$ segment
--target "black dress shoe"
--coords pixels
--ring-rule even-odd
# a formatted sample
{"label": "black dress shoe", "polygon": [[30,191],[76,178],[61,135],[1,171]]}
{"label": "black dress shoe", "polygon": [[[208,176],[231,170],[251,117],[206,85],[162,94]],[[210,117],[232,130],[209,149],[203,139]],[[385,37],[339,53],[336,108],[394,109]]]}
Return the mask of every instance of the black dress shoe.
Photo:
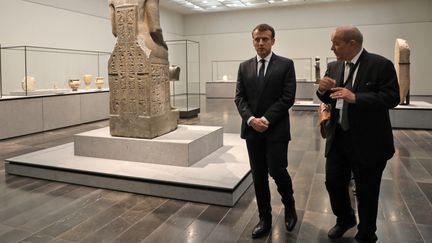
{"label": "black dress shoe", "polygon": [[297,222],[297,216],[296,211],[294,206],[290,207],[285,209],[285,226],[287,230],[287,231],[291,232],[294,228]]}
{"label": "black dress shoe", "polygon": [[368,241],[362,240],[357,240],[357,243],[374,243],[377,241],[372,241],[366,240]]}
{"label": "black dress shoe", "polygon": [[346,224],[337,223],[334,227],[333,227],[329,230],[328,235],[329,238],[332,239],[336,239],[342,237],[345,233],[345,232],[356,225],[356,221],[354,220]]}
{"label": "black dress shoe", "polygon": [[263,236],[268,234],[270,232],[271,228],[271,220],[266,220],[260,219],[259,223],[254,227],[252,234],[252,238],[259,238]]}
{"label": "black dress shoe", "polygon": [[360,233],[362,232],[357,232],[355,238],[358,243],[373,243],[377,242],[378,239],[375,233],[373,233],[366,235]]}

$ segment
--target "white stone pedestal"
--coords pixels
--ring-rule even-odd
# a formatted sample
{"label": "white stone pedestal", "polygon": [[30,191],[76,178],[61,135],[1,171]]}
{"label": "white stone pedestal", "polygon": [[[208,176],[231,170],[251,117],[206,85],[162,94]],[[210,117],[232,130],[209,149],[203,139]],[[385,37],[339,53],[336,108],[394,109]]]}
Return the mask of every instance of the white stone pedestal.
{"label": "white stone pedestal", "polygon": [[183,166],[190,166],[223,146],[223,128],[214,126],[193,126],[179,125],[177,129],[169,133],[153,139],[147,139],[120,137],[111,136],[108,127],[94,130],[75,135],[74,138],[75,155],[81,156],[121,160],[168,165]]}

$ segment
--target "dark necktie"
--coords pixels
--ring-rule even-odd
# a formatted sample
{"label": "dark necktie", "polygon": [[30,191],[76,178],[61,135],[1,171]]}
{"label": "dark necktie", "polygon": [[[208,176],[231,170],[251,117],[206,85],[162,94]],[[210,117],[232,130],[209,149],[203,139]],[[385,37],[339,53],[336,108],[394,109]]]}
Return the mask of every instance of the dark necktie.
{"label": "dark necktie", "polygon": [[260,61],[261,65],[258,73],[258,82],[261,89],[264,85],[264,79],[265,63],[266,60],[265,59],[261,59]]}
{"label": "dark necktie", "polygon": [[[343,102],[342,113],[341,122],[341,126],[344,131],[346,131],[349,129],[348,110],[348,106],[349,106],[348,102],[344,101]],[[352,82],[354,70],[353,71],[354,65],[355,64],[351,62],[347,62],[346,65],[349,66],[349,74],[347,79],[344,84],[344,87],[350,90],[352,89]]]}

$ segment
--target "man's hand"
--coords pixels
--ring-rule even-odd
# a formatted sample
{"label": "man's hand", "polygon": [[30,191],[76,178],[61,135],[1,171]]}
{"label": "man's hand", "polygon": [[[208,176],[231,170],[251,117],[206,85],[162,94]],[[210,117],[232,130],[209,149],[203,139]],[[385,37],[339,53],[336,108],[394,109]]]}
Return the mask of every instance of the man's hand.
{"label": "man's hand", "polygon": [[260,133],[261,133],[267,130],[268,128],[268,124],[264,119],[260,118],[253,118],[250,122],[250,126],[255,130]]}
{"label": "man's hand", "polygon": [[325,77],[321,79],[319,83],[319,89],[318,87],[319,92],[326,92],[326,91],[336,87],[336,80],[332,79],[328,77]]}
{"label": "man's hand", "polygon": [[330,97],[333,99],[342,99],[348,102],[349,103],[355,103],[356,101],[356,97],[354,93],[350,90],[346,88],[338,87],[334,88],[332,88],[331,91]]}

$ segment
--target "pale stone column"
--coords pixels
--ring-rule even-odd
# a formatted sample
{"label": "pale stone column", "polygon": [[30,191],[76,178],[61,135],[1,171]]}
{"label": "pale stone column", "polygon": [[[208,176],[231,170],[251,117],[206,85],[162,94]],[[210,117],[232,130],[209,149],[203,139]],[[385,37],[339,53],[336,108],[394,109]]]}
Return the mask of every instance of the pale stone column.
{"label": "pale stone column", "polygon": [[400,88],[400,104],[409,104],[409,97],[410,83],[410,48],[406,40],[398,38],[395,44],[395,58],[394,62],[396,70]]}

